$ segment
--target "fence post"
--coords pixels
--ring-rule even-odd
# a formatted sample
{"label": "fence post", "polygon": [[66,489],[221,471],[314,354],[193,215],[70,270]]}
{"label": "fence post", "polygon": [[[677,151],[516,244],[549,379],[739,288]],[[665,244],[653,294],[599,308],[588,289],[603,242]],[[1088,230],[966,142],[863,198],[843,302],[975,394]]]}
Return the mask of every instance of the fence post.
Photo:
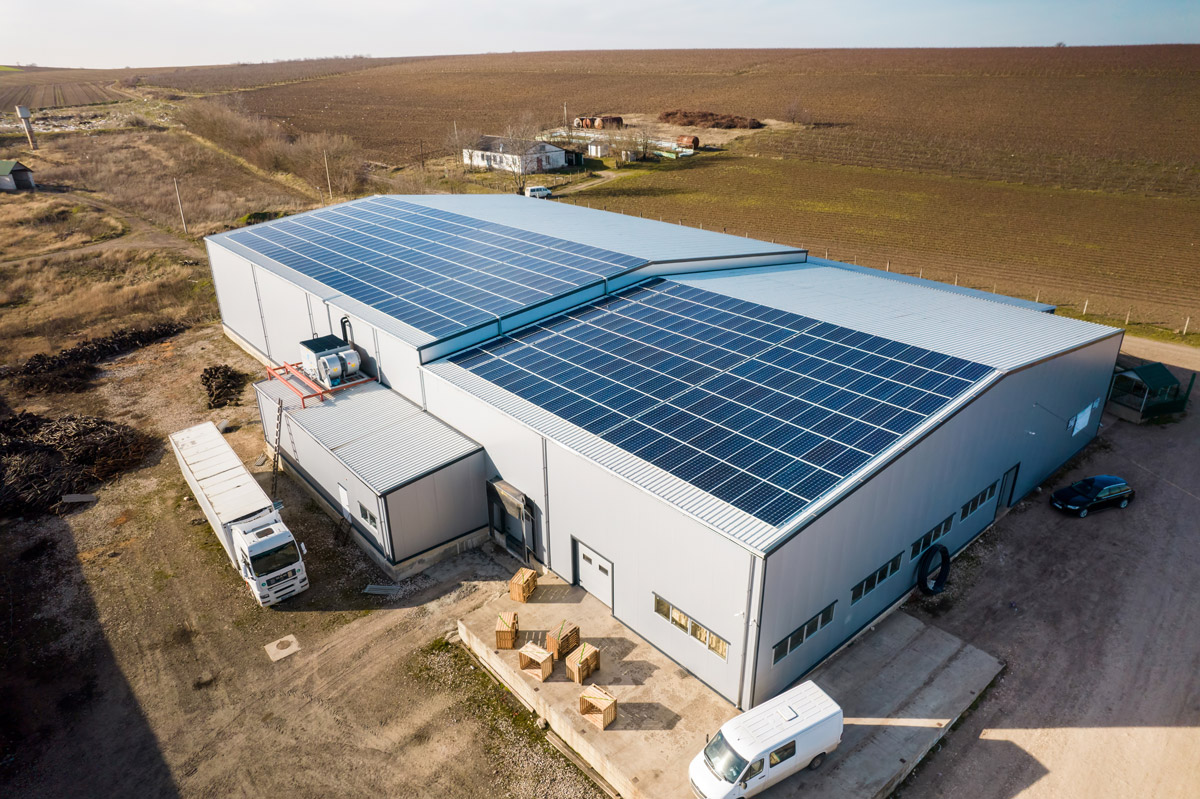
{"label": "fence post", "polygon": [[1090,299],[1091,298],[1087,298],[1083,307],[1081,315],[1086,316]]}
{"label": "fence post", "polygon": [[1190,315],[1185,319],[1185,323],[1182,334],[1184,336],[1188,335],[1187,334],[1188,328],[1190,324]]}
{"label": "fence post", "polygon": [[1128,327],[1130,320],[1132,309],[1130,308],[1127,312],[1126,318],[1125,321],[1125,326]]}

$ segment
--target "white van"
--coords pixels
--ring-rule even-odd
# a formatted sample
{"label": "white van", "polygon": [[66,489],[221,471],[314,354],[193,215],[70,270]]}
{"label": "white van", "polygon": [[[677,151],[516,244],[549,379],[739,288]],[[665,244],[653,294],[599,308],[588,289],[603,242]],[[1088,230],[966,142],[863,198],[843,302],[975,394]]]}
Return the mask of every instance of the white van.
{"label": "white van", "polygon": [[695,795],[700,799],[735,799],[753,796],[805,768],[816,769],[841,742],[843,727],[843,710],[815,683],[808,681],[726,722],[689,766],[689,778]]}
{"label": "white van", "polygon": [[525,196],[533,198],[547,199],[551,197],[552,193],[549,188],[542,186],[529,186],[525,188]]}

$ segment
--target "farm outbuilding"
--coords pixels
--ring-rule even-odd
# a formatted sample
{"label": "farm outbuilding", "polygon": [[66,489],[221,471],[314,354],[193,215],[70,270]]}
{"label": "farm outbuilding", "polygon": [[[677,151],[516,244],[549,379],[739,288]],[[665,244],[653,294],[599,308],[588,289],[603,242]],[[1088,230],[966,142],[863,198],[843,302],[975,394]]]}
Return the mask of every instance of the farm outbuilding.
{"label": "farm outbuilding", "polygon": [[36,186],[31,169],[14,160],[0,160],[0,190],[12,191],[25,190],[36,190]]}
{"label": "farm outbuilding", "polygon": [[463,149],[463,160],[466,165],[477,168],[506,171],[523,174],[535,174],[565,167],[568,161],[565,149],[547,142],[492,136],[482,136],[473,147]]}
{"label": "farm outbuilding", "polygon": [[206,239],[225,330],[239,344],[270,363],[294,362],[301,339],[336,333],[339,318],[349,318],[364,369],[388,391],[482,447],[482,469],[455,490],[486,503],[495,540],[533,568],[550,570],[607,603],[615,617],[730,701],[746,708],[777,694],[906,598],[918,583],[918,570],[957,554],[1096,435],[1122,331],[1055,315],[1050,306],[811,257],[801,249],[595,210],[510,196],[368,197]]}

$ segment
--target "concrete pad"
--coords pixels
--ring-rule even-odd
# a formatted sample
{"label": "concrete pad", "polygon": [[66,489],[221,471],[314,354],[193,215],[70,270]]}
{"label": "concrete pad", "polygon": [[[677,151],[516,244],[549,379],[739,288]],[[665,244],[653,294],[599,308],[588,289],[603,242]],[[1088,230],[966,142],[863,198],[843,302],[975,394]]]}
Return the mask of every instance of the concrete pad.
{"label": "concrete pad", "polygon": [[301,648],[295,636],[296,635],[289,635],[263,646],[272,662],[276,662],[293,654]]}
{"label": "concrete pad", "polygon": [[875,628],[816,669],[809,677],[841,704],[846,718],[842,744],[818,771],[799,774],[761,794],[772,799],[787,797],[886,797],[928,753],[1003,669],[1001,661],[937,628],[929,626],[901,611],[880,620]]}
{"label": "concrete pad", "polygon": [[[497,591],[495,599],[457,623],[462,642],[522,700],[548,721],[551,728],[625,799],[655,799],[691,796],[686,767],[710,734],[738,712],[731,704],[612,617],[610,609],[578,587],[568,585],[552,573],[539,577],[538,587],[528,603],[512,602],[505,590]],[[546,632],[565,619],[580,626],[580,641],[600,648],[600,669],[579,685],[569,680],[562,659],[556,661],[547,682],[539,682],[519,671],[517,650],[530,640],[544,647]],[[578,699],[584,687],[598,684],[618,699],[615,721],[602,732],[578,713]],[[518,612],[519,633],[514,650],[496,649],[495,625],[498,612]]]}
{"label": "concrete pad", "polygon": [[[609,609],[583,590],[547,573],[528,603],[516,603],[501,589],[490,602],[458,622],[458,633],[465,645],[526,704],[547,720],[551,728],[625,799],[692,796],[686,767],[712,733],[739,711],[720,696],[612,617]],[[944,632],[897,611],[809,675],[843,707],[846,725],[841,746],[817,772],[804,772],[764,792],[764,797],[886,797],[911,771],[1003,668],[998,660]],[[585,685],[600,685],[617,698],[617,719],[603,732],[589,723],[577,712],[581,687],[568,679],[561,659],[546,682],[540,683],[519,671],[517,650],[529,640],[544,646],[546,631],[565,619],[580,625],[581,639],[602,649],[600,670],[585,680]],[[498,612],[518,612],[519,632],[514,650],[496,649],[495,624]]]}

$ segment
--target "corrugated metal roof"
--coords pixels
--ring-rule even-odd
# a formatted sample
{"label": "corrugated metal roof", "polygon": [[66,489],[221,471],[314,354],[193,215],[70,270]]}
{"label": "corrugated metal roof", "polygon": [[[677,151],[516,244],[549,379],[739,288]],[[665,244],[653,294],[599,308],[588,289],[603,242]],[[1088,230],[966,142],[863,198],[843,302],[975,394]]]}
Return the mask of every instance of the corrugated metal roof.
{"label": "corrugated metal roof", "polygon": [[460,195],[405,196],[404,201],[592,246],[599,247],[658,262],[773,254],[791,252],[802,254],[797,248],[559,202],[552,202],[513,195]]}
{"label": "corrugated metal roof", "polygon": [[207,422],[169,435],[172,445],[185,461],[203,492],[213,507],[220,523],[229,523],[271,506],[271,501],[212,422]]}
{"label": "corrugated metal roof", "polygon": [[371,383],[333,394],[323,402],[310,402],[307,408],[301,408],[298,397],[277,379],[256,383],[255,388],[273,403],[283,398],[286,415],[323,445],[375,492],[383,494],[481,449],[478,444],[381,384]]}
{"label": "corrugated metal roof", "polygon": [[918,284],[902,282],[831,266],[810,263],[675,275],[678,282],[865,332],[1009,371],[1119,333],[1118,329]]}
{"label": "corrugated metal roof", "polygon": [[809,256],[808,263],[824,266],[829,266],[875,277],[945,291],[979,299],[993,301],[1042,312],[1052,312],[1056,306],[978,289],[950,284],[896,272],[878,270],[868,267]]}

